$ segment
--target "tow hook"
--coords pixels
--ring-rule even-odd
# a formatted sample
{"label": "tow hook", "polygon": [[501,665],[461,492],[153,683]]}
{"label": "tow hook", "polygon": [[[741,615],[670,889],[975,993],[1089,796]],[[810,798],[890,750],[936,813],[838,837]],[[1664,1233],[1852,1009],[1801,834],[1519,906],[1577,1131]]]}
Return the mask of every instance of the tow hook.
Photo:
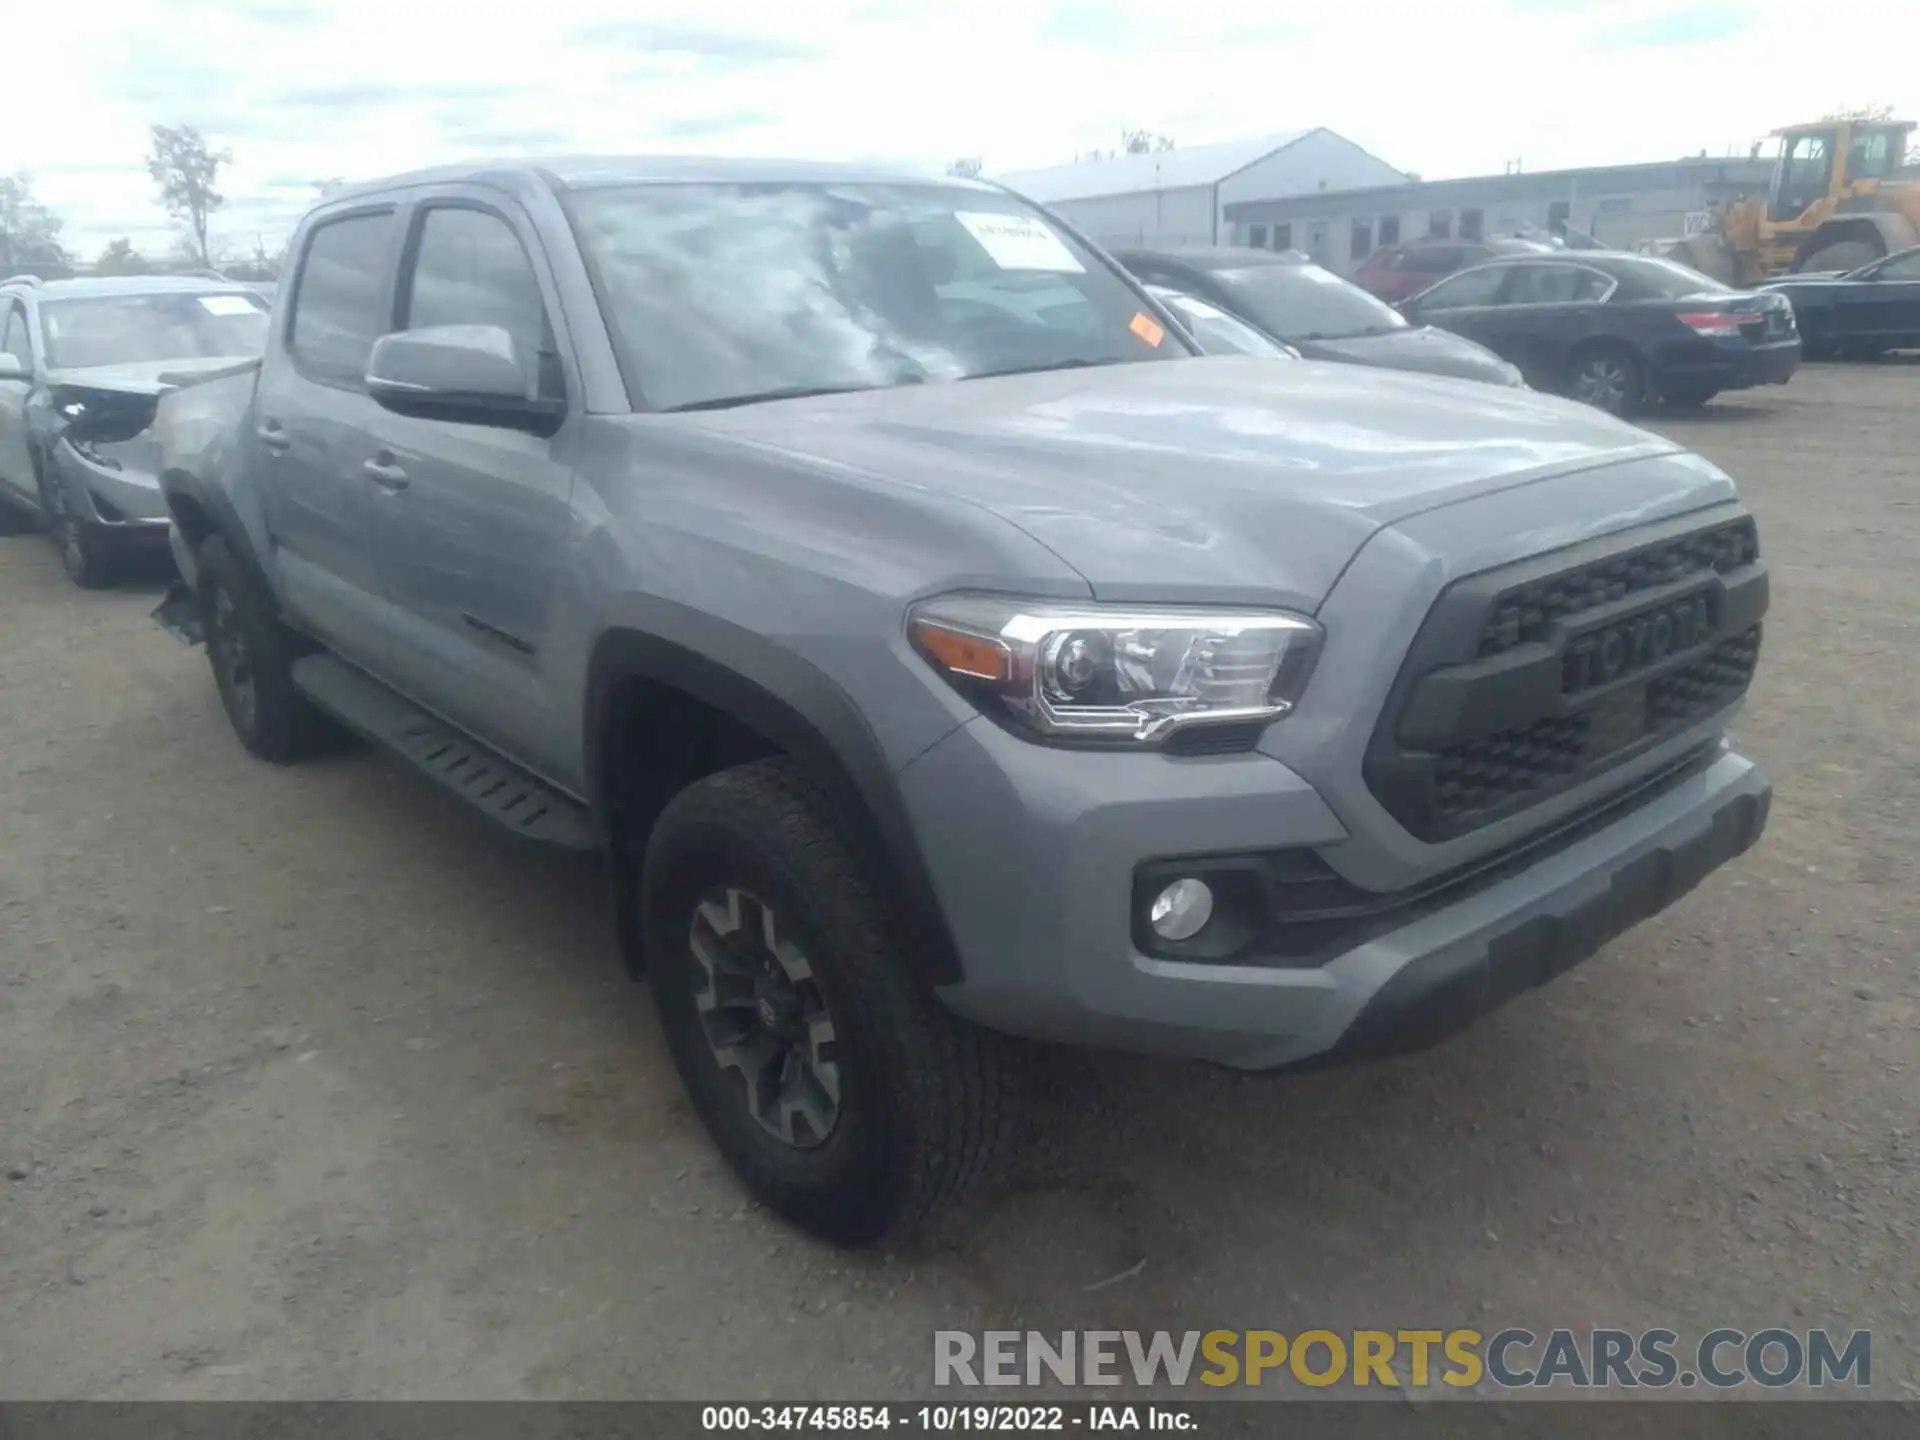
{"label": "tow hook", "polygon": [[152,613],[152,618],[164,629],[189,646],[203,644],[204,637],[197,598],[184,582],[176,579],[169,586],[160,603]]}

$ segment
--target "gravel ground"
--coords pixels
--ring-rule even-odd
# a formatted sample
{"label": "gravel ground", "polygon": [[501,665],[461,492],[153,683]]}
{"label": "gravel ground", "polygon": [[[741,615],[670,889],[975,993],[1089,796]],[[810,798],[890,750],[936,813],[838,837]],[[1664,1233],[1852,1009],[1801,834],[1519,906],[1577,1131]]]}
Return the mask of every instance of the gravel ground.
{"label": "gravel ground", "polygon": [[1438,1051],[1387,1064],[1277,1082],[1125,1057],[1051,1055],[1038,1158],[1027,1181],[937,1245],[854,1257],[812,1244],[751,1208],[686,1110],[642,990],[619,977],[595,870],[514,850],[409,775],[365,752],[284,771],[245,758],[220,714],[204,660],[151,625],[152,586],[76,593],[42,542],[0,541],[0,1294],[0,1393],[13,1397],[887,1397],[926,1387],[935,1327],[1674,1326],[1871,1327],[1876,1394],[1920,1394],[1920,1059],[1915,1042],[1920,713],[1913,579],[1920,570],[1920,366],[1810,367],[1787,389],[1723,401],[1695,420],[1657,423],[1734,472],[1759,516],[1776,583],[1762,676],[1737,733],[1778,784],[1771,831],[1758,849],[1595,960]]}

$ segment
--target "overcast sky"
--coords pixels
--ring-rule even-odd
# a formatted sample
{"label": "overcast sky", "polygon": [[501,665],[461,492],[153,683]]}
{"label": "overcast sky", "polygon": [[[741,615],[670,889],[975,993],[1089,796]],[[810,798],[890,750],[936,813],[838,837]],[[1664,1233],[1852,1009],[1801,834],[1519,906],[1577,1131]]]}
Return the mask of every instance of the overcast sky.
{"label": "overcast sky", "polygon": [[233,153],[215,243],[244,253],[259,234],[272,250],[326,175],[361,179],[461,156],[663,152],[882,158],[935,165],[981,155],[990,173],[1062,162],[1088,147],[1112,147],[1122,127],[1143,127],[1191,144],[1325,125],[1427,179],[1499,171],[1513,158],[1530,170],[1742,150],[1769,129],[1843,107],[1885,103],[1920,119],[1920,2],[1856,0],[1827,12],[1805,0],[1239,0],[895,0],[706,0],[498,0],[88,0],[82,27],[55,20],[10,53],[0,171],[31,170],[41,198],[65,218],[68,244],[87,257],[118,234],[157,252],[173,238],[143,167],[149,123],[192,124]]}

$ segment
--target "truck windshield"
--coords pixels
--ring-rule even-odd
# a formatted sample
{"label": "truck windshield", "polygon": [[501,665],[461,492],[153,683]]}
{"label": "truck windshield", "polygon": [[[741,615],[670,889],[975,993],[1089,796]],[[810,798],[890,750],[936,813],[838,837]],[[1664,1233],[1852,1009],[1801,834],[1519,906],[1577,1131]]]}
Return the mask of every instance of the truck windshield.
{"label": "truck windshield", "polygon": [[1389,305],[1315,264],[1278,263],[1246,266],[1216,271],[1213,278],[1228,288],[1239,308],[1269,333],[1286,340],[1333,340],[1406,328],[1408,322]]}
{"label": "truck windshield", "polygon": [[266,341],[268,309],[261,297],[247,293],[186,292],[111,296],[50,301],[40,307],[47,362],[56,369],[261,355]]}
{"label": "truck windshield", "polygon": [[1158,323],[1110,265],[1013,197],[959,186],[809,183],[675,184],[582,188],[568,197],[576,231],[596,280],[634,403],[657,409],[709,408],[792,395],[1164,359],[1193,353]]}

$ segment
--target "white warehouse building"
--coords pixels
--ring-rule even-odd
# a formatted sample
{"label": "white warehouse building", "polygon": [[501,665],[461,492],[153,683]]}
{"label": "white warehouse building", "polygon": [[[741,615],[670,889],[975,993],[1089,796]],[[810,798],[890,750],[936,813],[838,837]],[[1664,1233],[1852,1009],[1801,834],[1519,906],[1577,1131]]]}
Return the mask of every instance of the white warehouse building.
{"label": "white warehouse building", "polygon": [[1122,155],[991,177],[1027,198],[1048,206],[1094,241],[1109,247],[1226,243],[1232,231],[1224,216],[1227,205],[1405,183],[1410,178],[1344,137],[1322,127],[1298,132],[1185,148]]}

